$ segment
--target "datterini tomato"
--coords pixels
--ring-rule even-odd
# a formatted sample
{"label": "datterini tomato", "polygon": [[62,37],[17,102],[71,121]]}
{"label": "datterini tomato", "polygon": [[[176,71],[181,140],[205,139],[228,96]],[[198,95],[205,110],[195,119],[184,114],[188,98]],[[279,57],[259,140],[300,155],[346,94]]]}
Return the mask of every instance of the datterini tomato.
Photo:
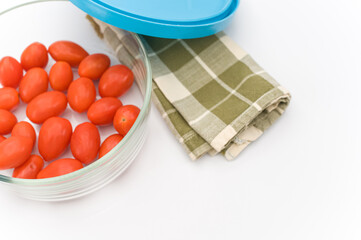
{"label": "datterini tomato", "polygon": [[101,158],[114,148],[123,138],[123,136],[119,134],[113,134],[104,140],[104,141],[101,145],[99,152],[99,158]]}
{"label": "datterini tomato", "polygon": [[116,65],[107,69],[101,77],[100,79],[98,89],[99,87],[99,93],[101,97],[120,97],[130,89],[132,85],[134,80],[134,76],[132,71],[127,67],[124,65]]}
{"label": "datterini tomato", "polygon": [[71,139],[70,145],[73,156],[80,161],[85,164],[89,164],[94,161],[98,154],[99,149],[100,145],[100,136],[99,132],[97,128],[94,124],[87,122],[81,124],[76,127],[72,136]]}
{"label": "datterini tomato", "polygon": [[36,155],[31,155],[23,164],[18,167],[17,167],[14,169],[12,177],[16,178],[29,179],[36,179],[37,175],[42,169],[44,165],[44,161],[40,156]]}
{"label": "datterini tomato", "polygon": [[88,110],[87,114],[88,118],[93,124],[98,125],[104,125],[111,124],[113,121],[114,116],[118,108],[122,106],[122,102],[119,99],[111,97],[106,97],[101,99],[100,99],[93,103]]}
{"label": "datterini tomato", "polygon": [[58,117],[52,117],[45,121],[40,130],[38,140],[38,149],[40,154],[44,159],[45,161],[49,161],[54,159],[58,157],[65,151],[69,144],[71,138],[72,132],[72,127],[70,122],[66,119]]}
{"label": "datterini tomato", "polygon": [[78,71],[78,72],[81,77],[86,77],[95,80],[99,79],[102,75],[108,68],[110,65],[110,61],[109,57],[104,54],[98,54],[93,54],[86,57],[82,60],[79,66]]}
{"label": "datterini tomato", "polygon": [[17,60],[12,57],[7,56],[7,57],[2,58],[0,61],[0,82],[4,87],[8,87],[17,88],[23,76],[23,69],[21,65]]}
{"label": "datterini tomato", "polygon": [[55,42],[49,46],[48,51],[52,58],[57,61],[63,61],[67,62],[73,67],[77,67],[83,59],[89,55],[81,46],[73,42],[69,41],[58,41],[56,42]]}
{"label": "datterini tomato", "polygon": [[21,56],[21,64],[22,66],[26,71],[32,68],[36,67],[45,68],[48,62],[48,53],[46,47],[42,44],[38,42],[33,42],[35,43],[30,44],[23,52]]}
{"label": "datterini tomato", "polygon": [[59,176],[67,174],[78,170],[82,168],[84,168],[83,167],[82,163],[78,160],[69,158],[64,158],[66,159],[62,159],[56,160],[40,171],[37,176],[37,179],[50,178]]}
{"label": "datterini tomato", "polygon": [[118,109],[114,117],[113,123],[114,127],[121,135],[125,136],[131,128],[136,120],[139,114],[140,110],[137,106],[131,105],[124,105]]}
{"label": "datterini tomato", "polygon": [[26,74],[25,74],[20,83],[19,90],[20,97],[23,102],[28,103],[34,98],[42,93],[46,92],[48,88],[48,76],[47,72],[43,69],[38,67],[30,69]]}
{"label": "datterini tomato", "polygon": [[30,138],[24,137],[15,136],[11,136],[5,140],[0,143],[0,170],[3,170],[17,167],[23,164],[29,157],[32,151],[33,146],[33,142]]}
{"label": "datterini tomato", "polygon": [[17,136],[26,137],[30,138],[33,142],[33,146],[35,144],[36,140],[36,133],[33,127],[30,123],[23,121],[19,121],[13,128],[11,134],[11,136]]}
{"label": "datterini tomato", "polygon": [[34,123],[38,124],[42,123],[49,118],[52,117],[61,115],[65,110],[67,106],[67,99],[64,93],[57,91],[49,91],[51,92],[46,92],[39,95],[34,98],[28,105],[26,109],[26,114],[29,119]]}
{"label": "datterini tomato", "polygon": [[14,114],[13,114],[9,111],[8,110],[0,109],[0,135],[10,134],[8,133],[10,133],[17,122],[17,119]]}
{"label": "datterini tomato", "polygon": [[[22,52],[20,64],[15,58],[5,57],[0,60],[0,100],[0,170],[14,168],[13,178],[36,179],[56,177],[76,171],[96,160],[98,155],[100,159],[119,144],[134,124],[140,112],[139,108],[133,105],[124,106],[118,98],[125,94],[132,87],[134,80],[134,74],[126,65],[120,65],[110,66],[111,62],[110,58],[104,54],[98,53],[90,55],[79,45],[72,41],[56,41],[47,48],[39,42],[32,43]],[[59,117],[67,108],[68,101],[71,109],[79,113],[87,112],[87,116],[90,122],[81,123],[73,130],[70,120]],[[101,144],[101,138],[97,125],[102,126],[112,124],[118,133],[110,136]],[[20,98],[26,105],[26,116],[30,121],[17,122],[17,118],[12,112],[20,103]],[[47,66],[49,58],[48,52],[56,62],[50,69],[49,74],[43,69]],[[67,150],[69,145],[74,158],[64,158],[60,156]],[[97,100],[97,90],[93,80],[99,80],[98,88],[101,99]],[[38,139],[33,124],[41,124]],[[73,81],[75,67],[78,67],[79,78]],[[38,149],[39,155],[30,155],[35,145]],[[45,160],[50,162],[43,170]],[[53,91],[48,91],[49,82]]]}
{"label": "datterini tomato", "polygon": [[73,73],[70,65],[66,62],[62,61],[57,61],[51,68],[49,74],[49,81],[51,86],[54,90],[61,91],[66,91],[73,80]]}
{"label": "datterini tomato", "polygon": [[13,110],[18,106],[20,101],[19,99],[19,95],[15,88],[8,87],[2,87],[4,88],[0,88],[0,109],[2,109],[9,110],[9,111]]}
{"label": "datterini tomato", "polygon": [[93,82],[88,78],[82,77],[80,77],[71,83],[68,89],[68,99],[70,107],[75,111],[81,113],[81,112],[85,112],[95,100],[96,98],[96,89]]}

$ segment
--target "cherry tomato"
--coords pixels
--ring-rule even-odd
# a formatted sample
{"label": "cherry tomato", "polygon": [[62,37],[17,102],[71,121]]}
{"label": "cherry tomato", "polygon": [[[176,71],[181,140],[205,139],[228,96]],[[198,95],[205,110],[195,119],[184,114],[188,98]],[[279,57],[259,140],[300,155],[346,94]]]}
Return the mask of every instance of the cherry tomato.
{"label": "cherry tomato", "polygon": [[0,62],[0,83],[5,87],[10,87],[17,88],[23,76],[23,69],[20,63],[15,59],[11,57],[7,56],[7,57],[2,58]]}
{"label": "cherry tomato", "polygon": [[7,87],[3,87],[5,88],[0,88],[0,109],[10,110],[8,111],[10,111],[15,109],[19,104],[19,95],[15,88]]}
{"label": "cherry tomato", "polygon": [[111,97],[106,97],[101,99],[100,99],[93,103],[88,110],[87,114],[88,118],[93,124],[98,125],[104,125],[111,124],[113,121],[114,116],[118,108],[122,106],[122,102],[119,99]]}
{"label": "cherry tomato", "polygon": [[101,97],[119,97],[129,90],[132,85],[134,80],[134,76],[132,72],[129,68],[124,65],[116,65],[107,69],[101,77],[99,83],[99,93]]}
{"label": "cherry tomato", "polygon": [[93,82],[88,78],[82,77],[80,77],[71,83],[68,89],[68,99],[70,107],[75,111],[80,113],[86,111],[95,100],[96,96],[96,89]]}
{"label": "cherry tomato", "polygon": [[36,67],[29,70],[24,76],[20,83],[19,90],[20,98],[21,98],[23,102],[28,103],[34,98],[40,94],[46,92],[48,88],[48,75],[46,71],[44,69]]}
{"label": "cherry tomato", "polygon": [[13,114],[9,111],[8,110],[0,109],[0,134],[3,135],[8,134],[10,133],[17,122],[17,119],[14,114]]}
{"label": "cherry tomato", "polygon": [[33,42],[35,43],[30,44],[23,52],[21,56],[21,64],[22,66],[26,71],[32,68],[36,67],[45,68],[48,62],[48,53],[46,47],[42,44],[38,42]]}
{"label": "cherry tomato", "polygon": [[26,114],[29,119],[33,122],[39,124],[44,122],[48,118],[61,115],[65,111],[67,104],[67,100],[66,96],[62,92],[56,91],[49,91],[51,92],[46,92],[39,95],[32,100],[28,105],[26,109]]}
{"label": "cherry tomato", "polygon": [[110,61],[109,57],[104,54],[93,54],[84,58],[81,62],[78,69],[78,72],[81,77],[86,77],[95,80],[99,79],[102,75],[108,68],[110,65]]}
{"label": "cherry tomato", "polygon": [[40,155],[45,159],[43,160],[49,161],[54,159],[60,156],[66,149],[69,144],[71,138],[72,132],[72,127],[70,122],[66,119],[58,117],[52,117],[45,121],[40,130],[38,140],[38,148]]}
{"label": "cherry tomato", "polygon": [[14,169],[12,177],[16,178],[29,179],[36,179],[37,175],[42,169],[44,165],[44,161],[40,156],[36,155],[31,155],[23,164],[18,167],[17,167]]}
{"label": "cherry tomato", "polygon": [[30,123],[23,121],[19,121],[13,128],[11,134],[11,136],[16,136],[27,137],[33,140],[33,145],[34,145],[36,141],[36,133],[33,127]]}
{"label": "cherry tomato", "polygon": [[17,167],[23,164],[29,157],[32,151],[33,143],[31,139],[29,138],[17,136],[11,136],[5,140],[0,143],[0,170],[3,170]]}
{"label": "cherry tomato", "polygon": [[87,122],[81,124],[76,127],[72,136],[71,139],[70,145],[73,156],[84,164],[88,164],[94,161],[97,156],[100,146],[100,136],[99,132],[97,128],[94,124]]}
{"label": "cherry tomato", "polygon": [[114,134],[105,139],[104,141],[101,145],[99,152],[99,158],[103,157],[106,154],[114,148],[123,138],[123,136],[119,134]]}
{"label": "cherry tomato", "polygon": [[37,179],[50,178],[59,176],[67,174],[78,170],[82,168],[84,168],[83,167],[82,163],[78,160],[69,158],[64,158],[66,159],[60,159],[56,160],[40,171],[37,176]]}
{"label": "cherry tomato", "polygon": [[7,139],[5,137],[0,135],[0,143],[5,140]]}
{"label": "cherry tomato", "polygon": [[136,120],[139,114],[140,110],[139,108],[133,105],[124,105],[118,109],[114,117],[113,124],[115,128],[121,135],[125,136],[131,128]]}
{"label": "cherry tomato", "polygon": [[52,66],[50,71],[49,74],[49,81],[51,86],[54,90],[61,91],[66,91],[73,80],[73,73],[70,65],[66,62],[62,61],[58,61]]}
{"label": "cherry tomato", "polygon": [[82,47],[75,43],[70,41],[57,41],[50,45],[48,50],[53,59],[57,61],[63,61],[67,62],[73,67],[77,67],[83,59],[89,55]]}

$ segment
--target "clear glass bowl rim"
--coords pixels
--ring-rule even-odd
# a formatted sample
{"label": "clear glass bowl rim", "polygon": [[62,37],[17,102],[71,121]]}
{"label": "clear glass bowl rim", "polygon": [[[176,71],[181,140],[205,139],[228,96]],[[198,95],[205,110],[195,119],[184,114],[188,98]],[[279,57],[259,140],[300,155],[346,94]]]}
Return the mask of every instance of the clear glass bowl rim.
{"label": "clear glass bowl rim", "polygon": [[[73,179],[77,177],[85,174],[99,167],[113,157],[114,154],[121,149],[132,136],[134,132],[138,129],[141,123],[145,117],[149,108],[151,96],[152,86],[152,75],[151,66],[145,49],[139,36],[135,33],[129,32],[134,38],[140,46],[140,50],[144,57],[144,61],[146,72],[146,81],[147,85],[144,97],[143,105],[136,121],[133,126],[128,133],[117,146],[113,148],[110,152],[101,158],[81,169],[71,173],[61,176],[51,178],[39,179],[25,179],[15,178],[3,175],[0,174],[0,182],[4,182],[12,184],[21,185],[28,185],[32,186],[49,184],[53,184]],[[34,0],[14,6],[10,8],[0,12],[0,22],[2,16],[7,13],[26,6],[34,4],[38,4],[46,2],[71,2],[67,0]]]}

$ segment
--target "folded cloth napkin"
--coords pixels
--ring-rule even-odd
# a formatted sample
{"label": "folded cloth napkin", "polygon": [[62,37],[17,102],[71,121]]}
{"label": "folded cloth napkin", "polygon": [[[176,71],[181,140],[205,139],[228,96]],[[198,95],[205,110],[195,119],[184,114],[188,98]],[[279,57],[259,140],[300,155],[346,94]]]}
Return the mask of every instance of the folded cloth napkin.
{"label": "folded cloth napkin", "polygon": [[[213,155],[221,153],[229,160],[233,159],[252,142],[256,140],[269,127],[280,117],[289,103],[291,97],[288,91],[277,82],[254,61],[250,56],[224,33],[220,33],[204,38],[183,40],[179,39],[164,39],[146,36],[140,36],[146,48],[153,72],[153,90],[152,99],[171,130],[193,160],[197,159],[206,153]],[[88,17],[99,34],[114,50],[120,61],[125,64],[132,50],[128,45],[130,40],[122,30],[93,18]]]}

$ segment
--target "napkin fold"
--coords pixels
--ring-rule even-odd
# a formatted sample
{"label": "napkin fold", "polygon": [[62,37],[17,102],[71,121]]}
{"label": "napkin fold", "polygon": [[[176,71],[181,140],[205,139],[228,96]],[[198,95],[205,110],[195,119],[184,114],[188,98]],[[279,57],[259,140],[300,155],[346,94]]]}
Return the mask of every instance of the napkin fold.
{"label": "napkin fold", "polygon": [[[153,90],[152,99],[167,124],[173,133],[186,150],[191,159],[195,160],[207,153],[213,155],[221,153],[230,161],[240,154],[250,143],[254,141],[283,114],[290,101],[290,93],[276,81],[263,69],[241,48],[227,36],[223,31],[214,35],[204,38],[183,40],[179,39],[165,39],[146,36],[140,36],[146,48],[153,72]],[[113,49],[120,62],[127,65],[127,61],[133,56],[129,37],[120,29],[88,16],[93,26],[98,33]]]}

